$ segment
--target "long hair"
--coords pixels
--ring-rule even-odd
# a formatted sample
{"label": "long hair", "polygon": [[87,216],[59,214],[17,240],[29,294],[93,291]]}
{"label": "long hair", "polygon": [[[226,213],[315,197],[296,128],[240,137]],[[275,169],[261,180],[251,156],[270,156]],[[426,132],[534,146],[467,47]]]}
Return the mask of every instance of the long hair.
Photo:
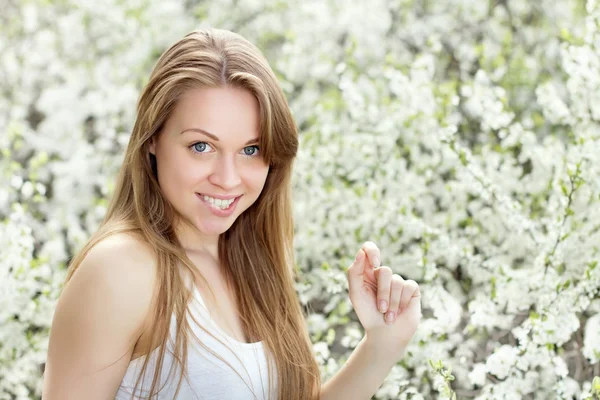
{"label": "long hair", "polygon": [[[175,315],[176,323],[173,359],[181,372],[177,385],[177,394],[186,374],[188,343],[194,334],[187,319],[192,292],[183,277],[190,276],[202,281],[206,280],[186,255],[176,236],[173,223],[178,214],[162,195],[155,173],[156,159],[148,153],[151,140],[159,133],[183,94],[190,89],[206,87],[233,87],[247,89],[258,100],[260,112],[260,131],[259,146],[269,169],[264,188],[255,203],[239,216],[229,230],[220,236],[218,246],[219,261],[224,268],[226,280],[234,289],[244,333],[252,340],[262,340],[268,359],[270,387],[274,381],[271,362],[276,369],[279,400],[304,400],[318,396],[321,384],[318,365],[314,356],[303,313],[294,286],[293,224],[291,202],[291,173],[298,146],[297,130],[286,99],[266,59],[258,49],[238,34],[218,29],[205,29],[189,33],[162,54],[139,98],[136,119],[108,211],[99,229],[71,262],[67,276],[68,281],[90,249],[107,236],[122,232],[137,233],[155,249],[158,266],[156,308],[153,312],[152,336],[145,354],[150,355],[154,343],[159,343],[157,360],[149,393],[151,398],[156,395],[168,340],[171,316]],[[146,357],[134,393],[147,369],[150,356]]]}

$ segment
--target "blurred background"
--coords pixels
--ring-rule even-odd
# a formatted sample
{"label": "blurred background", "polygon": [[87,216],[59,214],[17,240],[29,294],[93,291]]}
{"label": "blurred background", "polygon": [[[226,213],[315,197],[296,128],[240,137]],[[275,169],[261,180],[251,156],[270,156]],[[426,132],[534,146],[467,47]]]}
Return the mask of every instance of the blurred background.
{"label": "blurred background", "polygon": [[424,319],[404,359],[395,366],[374,399],[591,399],[600,396],[600,303],[599,230],[600,13],[596,1],[572,0],[368,0],[225,0],[221,1],[81,0],[0,0],[0,399],[39,399],[50,325],[69,259],[84,244],[103,217],[135,118],[137,97],[159,55],[189,31],[207,26],[233,30],[257,45],[266,54],[287,96],[300,132],[300,147],[294,178],[295,243],[299,297],[307,313],[309,328],[325,381],[340,368],[363,333],[348,299],[345,272],[360,245],[368,239],[380,246],[384,265],[422,285]]}

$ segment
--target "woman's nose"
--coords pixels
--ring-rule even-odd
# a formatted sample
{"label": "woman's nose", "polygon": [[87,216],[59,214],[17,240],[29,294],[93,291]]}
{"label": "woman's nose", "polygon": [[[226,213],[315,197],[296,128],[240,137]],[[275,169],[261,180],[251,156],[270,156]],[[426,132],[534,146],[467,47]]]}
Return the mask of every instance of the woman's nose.
{"label": "woman's nose", "polygon": [[212,173],[209,178],[209,181],[213,184],[222,187],[226,192],[234,189],[241,184],[241,178],[236,163],[235,156],[229,155],[220,155],[215,162]]}

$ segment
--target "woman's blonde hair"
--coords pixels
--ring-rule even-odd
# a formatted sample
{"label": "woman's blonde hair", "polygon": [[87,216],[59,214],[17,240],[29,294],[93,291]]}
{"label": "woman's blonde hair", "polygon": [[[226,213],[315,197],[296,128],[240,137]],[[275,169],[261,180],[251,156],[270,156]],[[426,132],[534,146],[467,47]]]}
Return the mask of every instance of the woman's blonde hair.
{"label": "woman's blonde hair", "polygon": [[[218,246],[219,260],[226,274],[226,280],[234,290],[244,332],[251,341],[262,340],[269,360],[270,387],[274,381],[271,361],[275,366],[278,385],[278,398],[282,400],[307,399],[317,397],[321,386],[319,371],[294,285],[293,224],[291,204],[291,173],[298,146],[297,130],[286,99],[267,61],[258,49],[238,34],[218,29],[205,29],[190,33],[165,51],[159,59],[139,99],[136,119],[109,209],[100,228],[71,262],[67,276],[69,280],[89,250],[101,240],[116,233],[129,232],[141,235],[156,251],[158,267],[156,308],[153,313],[152,337],[145,352],[150,355],[154,343],[159,343],[157,363],[150,389],[150,398],[156,395],[165,354],[171,316],[175,315],[177,324],[173,357],[181,372],[177,385],[177,393],[186,374],[188,342],[193,333],[187,319],[192,292],[184,276],[191,276],[200,281],[207,282],[186,255],[174,232],[174,221],[179,215],[164,198],[155,175],[155,158],[148,153],[151,139],[158,135],[183,93],[190,89],[205,87],[233,87],[246,89],[256,97],[260,110],[260,134],[259,145],[263,158],[270,168],[263,190],[255,203],[239,216],[229,230],[220,236]],[[150,356],[146,357],[134,393],[147,369]]]}

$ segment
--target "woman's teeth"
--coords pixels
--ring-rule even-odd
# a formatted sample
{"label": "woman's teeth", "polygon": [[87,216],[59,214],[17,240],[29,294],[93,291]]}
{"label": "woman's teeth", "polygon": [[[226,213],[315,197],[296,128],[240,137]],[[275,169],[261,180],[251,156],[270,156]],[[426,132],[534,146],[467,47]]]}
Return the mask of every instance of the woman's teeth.
{"label": "woman's teeth", "polygon": [[207,202],[211,204],[211,206],[224,210],[228,208],[235,201],[235,197],[234,199],[226,200],[216,199],[202,194],[202,198]]}

